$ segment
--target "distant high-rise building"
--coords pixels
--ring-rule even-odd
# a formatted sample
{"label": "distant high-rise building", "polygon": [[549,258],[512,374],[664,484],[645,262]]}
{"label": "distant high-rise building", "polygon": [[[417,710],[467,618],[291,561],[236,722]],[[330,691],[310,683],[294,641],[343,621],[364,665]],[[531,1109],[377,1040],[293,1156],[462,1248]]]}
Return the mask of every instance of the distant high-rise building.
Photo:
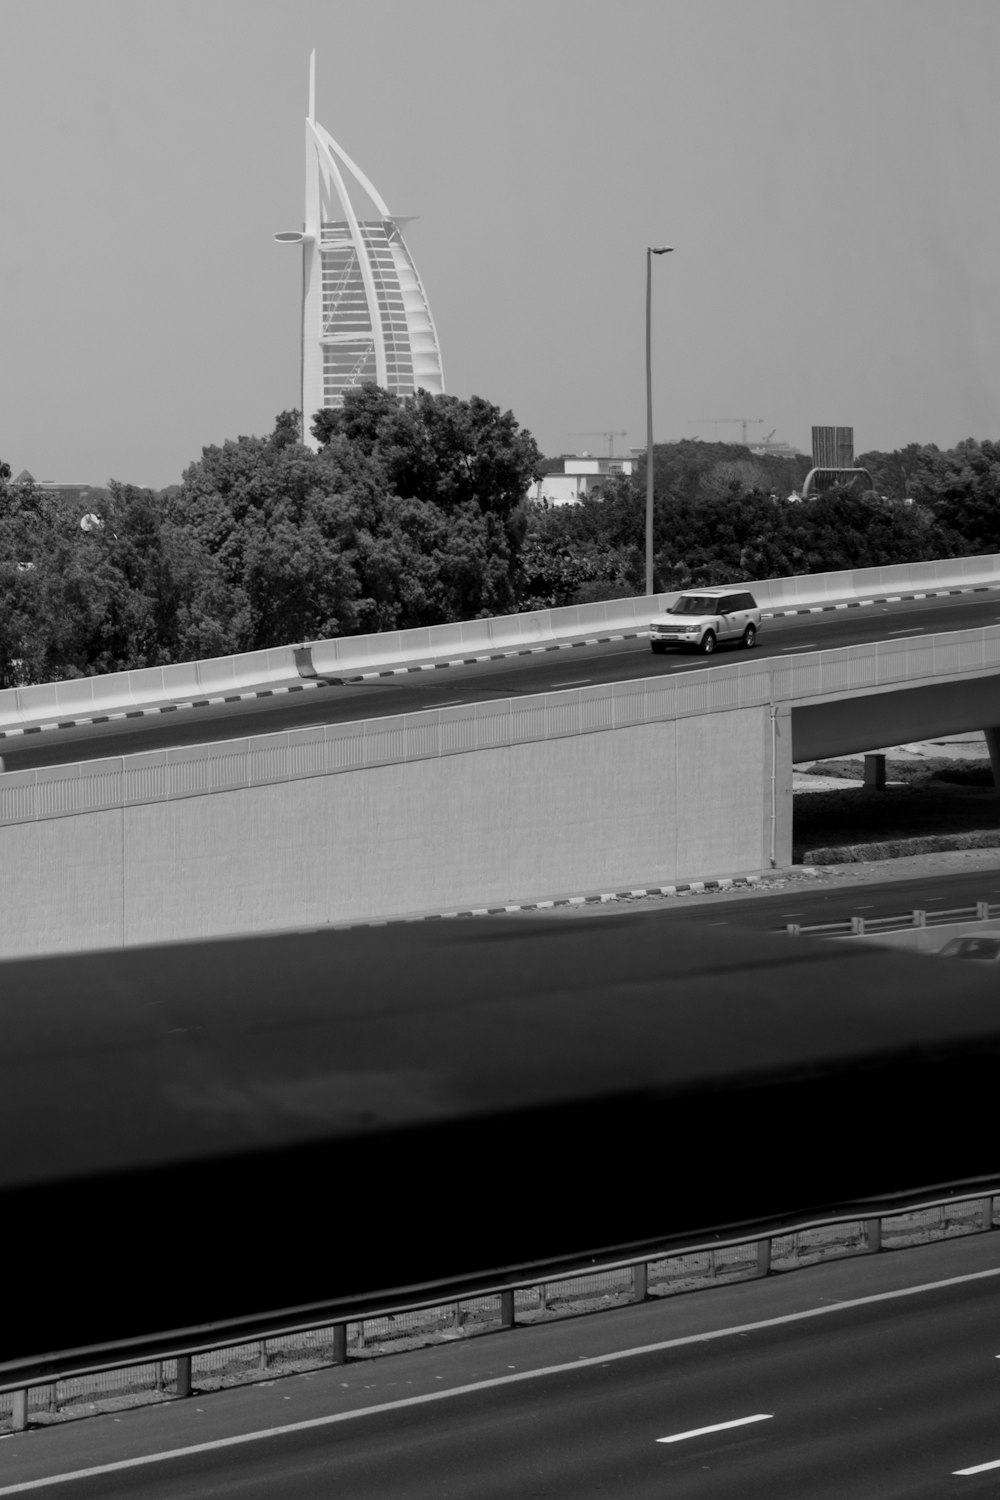
{"label": "distant high-rise building", "polygon": [[306,122],[306,193],[304,230],[279,233],[276,240],[302,244],[303,262],[301,401],[305,442],[315,445],[308,428],[318,409],[341,407],[345,390],[370,381],[401,396],[422,388],[436,395],[445,391],[440,350],[428,299],[401,231],[413,216],[394,215],[368,179],[315,118],[315,52],[310,56],[309,113]]}

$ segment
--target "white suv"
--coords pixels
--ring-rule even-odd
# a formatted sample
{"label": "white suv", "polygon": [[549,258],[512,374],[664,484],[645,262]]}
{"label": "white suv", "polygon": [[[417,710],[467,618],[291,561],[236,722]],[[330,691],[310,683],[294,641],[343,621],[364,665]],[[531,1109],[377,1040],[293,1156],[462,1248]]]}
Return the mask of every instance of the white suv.
{"label": "white suv", "polygon": [[724,586],[700,589],[681,593],[667,612],[650,624],[650,645],[654,653],[662,654],[670,646],[688,647],[709,655],[724,642],[740,643],[745,648],[754,647],[761,617],[753,595],[747,591]]}

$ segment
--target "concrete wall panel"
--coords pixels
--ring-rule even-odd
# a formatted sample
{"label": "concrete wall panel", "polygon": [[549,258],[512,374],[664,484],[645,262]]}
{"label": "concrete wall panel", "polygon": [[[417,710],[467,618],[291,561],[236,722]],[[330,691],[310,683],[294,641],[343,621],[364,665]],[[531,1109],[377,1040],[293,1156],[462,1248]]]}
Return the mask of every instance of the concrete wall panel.
{"label": "concrete wall panel", "polygon": [[156,942],[508,903],[644,883],[662,883],[759,869],[767,859],[769,720],[766,708],[752,708],[375,766],[362,770],[228,788],[185,756],[174,770],[174,797],[118,810],[46,817],[0,829],[0,854],[9,885],[2,955]]}
{"label": "concrete wall panel", "polygon": [[728,874],[762,867],[761,828],[765,794],[770,784],[766,772],[768,714],[760,708],[677,720],[676,774],[677,778],[675,870],[680,877],[707,870]]}
{"label": "concrete wall panel", "polygon": [[124,939],[122,810],[114,810],[13,825],[0,829],[0,890],[3,904],[0,919],[0,957],[20,956],[122,946]]}
{"label": "concrete wall panel", "polygon": [[[706,862],[698,846],[705,838],[725,869],[760,866],[759,757],[729,759],[734,727],[716,715],[717,734],[698,733],[699,780],[713,783],[707,819],[686,814],[680,838],[678,816],[693,788],[678,784],[677,726],[669,723],[379,767],[345,776],[327,776],[130,809],[127,836],[128,942],[152,942],[171,935],[247,931],[515,901],[644,879],[662,882],[723,871]],[[710,773],[712,746],[727,762]],[[679,845],[687,863],[682,871],[676,863]]]}

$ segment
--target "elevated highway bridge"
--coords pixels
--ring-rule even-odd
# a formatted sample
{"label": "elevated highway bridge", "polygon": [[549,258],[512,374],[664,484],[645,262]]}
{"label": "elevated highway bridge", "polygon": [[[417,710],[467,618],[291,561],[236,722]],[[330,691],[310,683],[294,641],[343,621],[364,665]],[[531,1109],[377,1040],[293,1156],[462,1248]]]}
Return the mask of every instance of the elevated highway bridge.
{"label": "elevated highway bridge", "polygon": [[278,930],[526,902],[558,894],[745,874],[791,863],[792,762],[980,728],[995,751],[1000,708],[1000,558],[936,565],[938,575],[837,588],[827,580],[781,580],[757,587],[770,614],[757,650],[714,659],[652,657],[640,632],[662,601],[620,601],[564,622],[527,618],[443,628],[446,638],[357,643],[317,643],[231,662],[167,669],[155,683],[145,673],[1,694],[0,850],[6,877],[0,953],[10,956]]}

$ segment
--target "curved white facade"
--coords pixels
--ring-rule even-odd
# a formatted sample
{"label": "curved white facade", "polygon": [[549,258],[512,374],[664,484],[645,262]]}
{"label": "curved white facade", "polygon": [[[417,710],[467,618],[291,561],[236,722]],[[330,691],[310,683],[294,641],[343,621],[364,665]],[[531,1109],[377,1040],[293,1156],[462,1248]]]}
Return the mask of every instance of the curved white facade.
{"label": "curved white facade", "polygon": [[[315,118],[315,53],[310,60],[309,114],[306,121],[306,205],[303,231],[279,234],[280,241],[301,243],[303,256],[302,346],[302,402],[304,442],[315,447],[309,428],[318,409],[340,407],[346,390],[369,380],[403,397],[423,388],[436,395],[444,391],[440,346],[427,298],[402,232],[410,216],[393,215],[373,185]],[[368,200],[360,212],[355,203]]]}

